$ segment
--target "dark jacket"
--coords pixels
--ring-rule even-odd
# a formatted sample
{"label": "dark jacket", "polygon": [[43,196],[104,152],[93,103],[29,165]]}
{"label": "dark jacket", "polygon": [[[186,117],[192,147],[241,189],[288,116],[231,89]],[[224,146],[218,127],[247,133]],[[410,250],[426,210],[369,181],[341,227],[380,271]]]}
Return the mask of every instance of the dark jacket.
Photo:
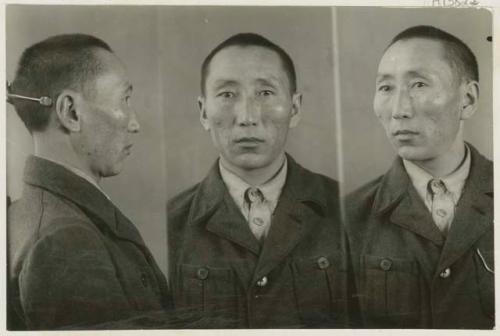
{"label": "dark jacket", "polygon": [[168,205],[169,267],[169,278],[173,293],[175,308],[179,311],[198,312],[199,327],[210,328],[344,327],[346,323],[346,259],[344,251],[343,232],[340,221],[338,187],[335,181],[304,169],[288,155],[288,170],[286,182],[274,213],[270,230],[262,248],[252,233],[245,219],[222,182],[217,162],[203,181],[171,200]]}
{"label": "dark jacket", "polygon": [[8,213],[9,329],[23,328],[15,322],[24,322],[27,329],[78,328],[87,328],[96,323],[121,319],[151,311],[162,310],[168,304],[166,279],[158,267],[135,226],[93,185],[60,165],[37,157],[30,157],[26,163],[24,178],[25,183],[22,198],[11,205]]}
{"label": "dark jacket", "polygon": [[493,164],[469,145],[471,150],[471,168],[448,235],[444,238],[432,219],[431,215],[412,184],[400,158],[396,159],[391,169],[385,174],[347,197],[346,210],[348,221],[347,230],[354,266],[363,319],[366,327],[393,328],[462,328],[489,329],[494,327],[494,276],[487,268],[493,269]]}

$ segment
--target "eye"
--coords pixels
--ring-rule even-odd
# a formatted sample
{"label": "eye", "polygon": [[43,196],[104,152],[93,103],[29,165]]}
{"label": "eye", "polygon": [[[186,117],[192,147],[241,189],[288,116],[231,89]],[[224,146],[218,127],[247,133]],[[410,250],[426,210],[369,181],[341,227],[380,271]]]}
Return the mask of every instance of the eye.
{"label": "eye", "polygon": [[231,98],[235,97],[235,93],[233,92],[228,91],[224,91],[219,93],[218,92],[217,97],[226,98]]}
{"label": "eye", "polygon": [[131,106],[130,105],[131,96],[127,96],[123,98],[125,99],[124,100],[127,106]]}
{"label": "eye", "polygon": [[271,90],[263,90],[259,92],[259,95],[262,96],[269,96],[274,95],[274,92]]}
{"label": "eye", "polygon": [[415,82],[412,86],[412,87],[421,88],[428,86],[426,85],[427,84],[421,81],[417,81],[419,82]]}
{"label": "eye", "polygon": [[378,85],[377,91],[382,92],[388,92],[392,90],[392,86],[388,85],[380,85],[379,87]]}

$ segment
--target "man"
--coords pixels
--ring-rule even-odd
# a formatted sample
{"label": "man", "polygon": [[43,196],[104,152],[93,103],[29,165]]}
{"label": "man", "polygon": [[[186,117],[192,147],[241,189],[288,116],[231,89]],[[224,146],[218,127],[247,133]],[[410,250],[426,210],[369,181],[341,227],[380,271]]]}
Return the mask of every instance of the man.
{"label": "man", "polygon": [[346,265],[339,214],[338,186],[335,180],[307,171],[284,152],[288,130],[297,125],[300,117],[301,94],[297,92],[295,69],[290,56],[280,47],[261,36],[251,33],[233,35],[213,49],[202,64],[201,96],[198,101],[202,126],[209,132],[220,157],[203,181],[172,199],[168,204],[169,247],[169,276],[174,295],[174,304],[177,311],[199,312],[199,328],[244,328],[345,327],[346,296]]}
{"label": "man", "polygon": [[10,206],[8,216],[9,311],[9,329],[89,328],[99,323],[128,318],[151,311],[161,311],[168,304],[166,279],[158,267],[135,226],[114,205],[99,185],[101,178],[119,174],[132,148],[132,137],[140,130],[136,114],[130,103],[132,87],[123,64],[104,41],[88,35],[74,34],[54,36],[35,44],[25,50],[21,57],[15,79],[9,89],[8,98],[34,138],[35,154],[27,159],[24,175],[23,197]]}
{"label": "man", "polygon": [[463,123],[473,115],[478,106],[479,88],[478,66],[474,54],[462,41],[446,32],[430,26],[418,26],[407,29],[395,37],[385,51],[379,64],[374,101],[374,110],[398,156],[387,173],[359,189],[347,197],[348,234],[363,318],[366,327],[393,328],[464,328],[485,329],[494,327],[493,222],[493,179],[492,162],[483,157],[471,144],[464,142],[462,133]]}

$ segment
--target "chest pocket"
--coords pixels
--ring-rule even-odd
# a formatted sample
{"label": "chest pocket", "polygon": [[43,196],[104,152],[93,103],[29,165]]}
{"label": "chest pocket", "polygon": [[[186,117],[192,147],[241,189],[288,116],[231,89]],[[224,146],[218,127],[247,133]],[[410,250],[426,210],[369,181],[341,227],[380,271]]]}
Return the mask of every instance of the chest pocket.
{"label": "chest pocket", "polygon": [[234,272],[228,268],[217,268],[200,265],[179,264],[177,272],[178,276],[177,283],[178,287],[175,291],[175,302],[176,308],[180,314],[184,314],[188,316],[198,316],[199,319],[204,319],[211,324],[206,327],[212,327],[216,324],[216,320],[221,320],[230,321],[236,319],[237,309],[237,290]]}
{"label": "chest pocket", "polygon": [[364,255],[362,259],[363,274],[361,280],[361,293],[360,300],[364,311],[366,312],[365,317],[369,325],[375,325],[380,327],[389,326],[399,328],[411,326],[415,326],[419,319],[420,305],[420,291],[418,265],[415,260],[410,260],[368,255]]}
{"label": "chest pocket", "polygon": [[480,299],[484,314],[493,319],[495,314],[495,295],[494,286],[495,282],[494,277],[494,264],[493,251],[486,251],[476,247],[475,252],[475,257],[474,259]]}
{"label": "chest pocket", "polygon": [[345,327],[347,323],[347,273],[346,260],[340,255],[324,255],[314,257],[295,259],[291,265],[293,277],[294,290],[300,315],[305,325],[312,327],[316,326],[327,327]]}

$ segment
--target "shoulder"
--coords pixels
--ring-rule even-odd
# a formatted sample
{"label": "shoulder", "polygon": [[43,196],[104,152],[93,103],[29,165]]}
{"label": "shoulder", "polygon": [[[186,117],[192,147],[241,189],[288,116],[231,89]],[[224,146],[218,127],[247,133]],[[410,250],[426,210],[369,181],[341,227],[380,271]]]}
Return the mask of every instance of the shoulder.
{"label": "shoulder", "polygon": [[384,175],[378,177],[367,183],[345,196],[344,201],[345,211],[348,222],[353,222],[358,221],[355,219],[363,218],[370,214],[374,203],[375,197],[381,185]]}
{"label": "shoulder", "polygon": [[289,171],[292,176],[289,180],[291,183],[295,184],[307,192],[309,188],[310,189],[319,192],[323,191],[329,194],[338,194],[339,190],[339,186],[338,182],[334,179],[322,174],[314,172],[304,167],[289,157]]}
{"label": "shoulder", "polygon": [[358,188],[348,194],[345,198],[346,203],[353,204],[353,205],[368,202],[372,203],[375,196],[379,188],[384,175],[381,175]]}
{"label": "shoulder", "polygon": [[200,184],[199,182],[191,187],[181,192],[169,200],[167,204],[167,212],[169,217],[173,216],[175,215],[189,210],[199,188]]}
{"label": "shoulder", "polygon": [[40,188],[27,186],[22,198],[14,202],[8,209],[8,227],[9,237],[8,241],[9,259],[13,272],[16,273],[16,269],[23,263],[25,258],[34,248],[36,244],[39,244],[47,238],[48,233],[54,233],[58,232],[57,237],[64,233],[63,237],[60,239],[61,243],[70,242],[76,239],[80,239],[78,235],[74,235],[74,227],[91,232],[96,229],[90,220],[76,205],[65,199]]}

